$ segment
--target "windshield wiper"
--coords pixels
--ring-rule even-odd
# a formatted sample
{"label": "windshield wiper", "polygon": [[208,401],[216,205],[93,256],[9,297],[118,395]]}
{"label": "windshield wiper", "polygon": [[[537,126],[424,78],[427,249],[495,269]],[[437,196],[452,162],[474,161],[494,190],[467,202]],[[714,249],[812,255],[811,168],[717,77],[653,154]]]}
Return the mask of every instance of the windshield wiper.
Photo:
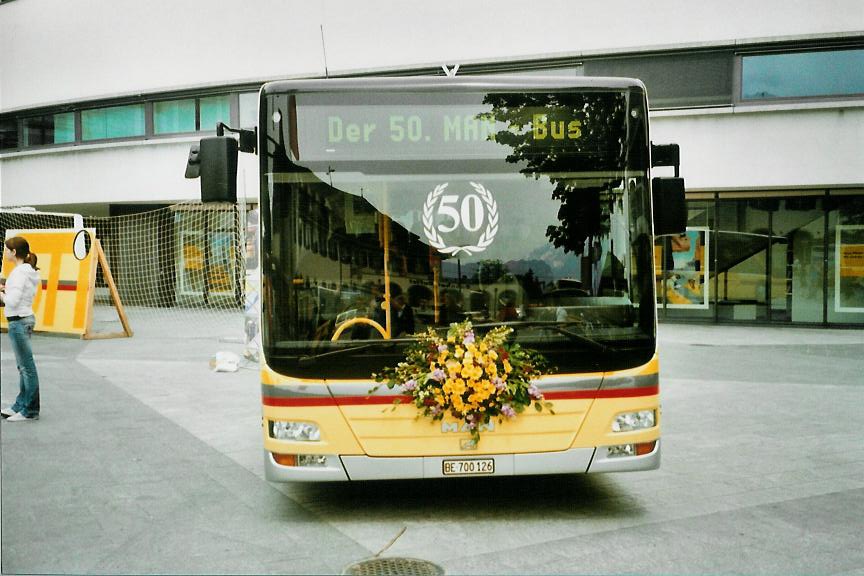
{"label": "windshield wiper", "polygon": [[349,346],[317,354],[301,356],[297,360],[298,366],[303,367],[313,365],[317,363],[320,359],[324,359],[342,355],[357,351],[375,347],[381,347],[382,343],[392,347],[401,342],[396,340],[380,340],[373,343],[359,344],[355,346]]}
{"label": "windshield wiper", "polygon": [[604,352],[611,351],[611,347],[599,341],[584,335],[566,329],[566,327],[572,326],[580,324],[579,322],[531,321],[511,321],[507,322],[499,322],[479,324],[475,324],[473,328],[494,328],[500,326],[507,326],[512,328],[527,327],[531,327],[545,329],[554,331],[565,336],[571,340],[584,344],[589,347]]}

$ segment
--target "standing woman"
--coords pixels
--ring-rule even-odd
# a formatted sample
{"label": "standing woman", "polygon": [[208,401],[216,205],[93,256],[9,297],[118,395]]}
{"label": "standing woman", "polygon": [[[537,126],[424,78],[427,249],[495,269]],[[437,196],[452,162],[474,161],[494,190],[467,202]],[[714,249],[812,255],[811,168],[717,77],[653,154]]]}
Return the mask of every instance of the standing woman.
{"label": "standing woman", "polygon": [[3,302],[5,315],[8,321],[8,331],[20,376],[20,391],[14,404],[10,407],[0,410],[0,414],[10,422],[19,421],[38,420],[40,407],[38,374],[33,357],[30,339],[35,323],[35,318],[32,306],[36,291],[41,282],[36,266],[37,258],[30,250],[27,240],[21,237],[13,237],[5,241],[3,259],[17,264],[9,275],[4,288],[0,292],[0,298]]}

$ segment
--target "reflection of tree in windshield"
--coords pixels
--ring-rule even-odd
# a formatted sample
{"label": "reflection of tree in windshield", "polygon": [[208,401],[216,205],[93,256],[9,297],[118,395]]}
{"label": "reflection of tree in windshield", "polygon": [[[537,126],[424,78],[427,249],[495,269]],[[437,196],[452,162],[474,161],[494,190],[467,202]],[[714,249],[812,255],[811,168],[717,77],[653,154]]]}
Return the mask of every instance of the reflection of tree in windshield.
{"label": "reflection of tree in windshield", "polygon": [[576,172],[620,172],[624,170],[626,155],[626,98],[620,93],[561,93],[487,94],[483,101],[494,108],[487,116],[507,125],[510,129],[499,131],[495,136],[496,142],[512,147],[513,151],[506,158],[507,162],[524,164],[521,173],[538,178],[546,174],[554,185],[552,198],[561,202],[557,217],[560,224],[547,227],[546,235],[556,248],[563,248],[565,252],[582,253],[586,239],[607,236],[610,230],[610,206],[606,192],[621,185],[620,176],[604,175],[604,179],[579,182],[567,175]]}

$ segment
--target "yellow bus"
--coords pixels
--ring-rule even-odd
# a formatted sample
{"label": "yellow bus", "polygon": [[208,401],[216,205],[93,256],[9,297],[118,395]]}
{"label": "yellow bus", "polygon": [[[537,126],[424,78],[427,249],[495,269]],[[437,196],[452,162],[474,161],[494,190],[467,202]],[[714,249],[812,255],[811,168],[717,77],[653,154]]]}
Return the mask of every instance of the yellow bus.
{"label": "yellow bus", "polygon": [[[632,78],[429,77],[304,80],[268,83],[261,88],[257,148],[260,170],[261,298],[263,451],[269,481],[336,481],[654,470],[660,463],[660,413],[652,236],[684,230],[683,183],[677,178],[651,178],[652,157],[645,86]],[[446,413],[439,419],[424,418],[405,387],[376,386],[372,375],[402,362],[416,334],[469,321],[478,337],[502,325],[512,329],[509,342],[543,355],[550,368],[532,383],[552,409],[524,411],[512,418],[496,418],[479,427]],[[201,162],[210,153],[201,142]]]}

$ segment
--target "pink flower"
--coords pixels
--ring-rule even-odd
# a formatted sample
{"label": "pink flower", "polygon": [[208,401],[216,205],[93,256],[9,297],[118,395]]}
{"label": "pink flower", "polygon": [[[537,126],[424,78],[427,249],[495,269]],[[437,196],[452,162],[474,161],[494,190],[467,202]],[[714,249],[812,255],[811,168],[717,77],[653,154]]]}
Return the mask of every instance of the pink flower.
{"label": "pink flower", "polygon": [[439,353],[442,353],[448,350],[448,346],[446,344],[442,344],[438,346],[437,349]]}
{"label": "pink flower", "polygon": [[465,345],[472,344],[475,342],[475,336],[473,331],[469,331],[465,334],[463,342]]}
{"label": "pink flower", "polygon": [[442,369],[438,368],[433,371],[431,375],[431,378],[439,382],[445,379],[445,373]]}
{"label": "pink flower", "polygon": [[506,386],[501,378],[496,376],[492,381],[492,382],[495,386],[497,391],[503,391],[506,387]]}
{"label": "pink flower", "polygon": [[501,413],[507,417],[512,418],[516,416],[516,413],[514,409],[508,404],[504,404],[501,408]]}
{"label": "pink flower", "polygon": [[528,389],[527,391],[530,396],[534,399],[537,400],[542,399],[542,394],[536,386],[537,385],[531,384]]}
{"label": "pink flower", "polygon": [[403,384],[403,389],[406,391],[412,391],[416,388],[417,384],[417,380],[411,379],[409,380]]}

